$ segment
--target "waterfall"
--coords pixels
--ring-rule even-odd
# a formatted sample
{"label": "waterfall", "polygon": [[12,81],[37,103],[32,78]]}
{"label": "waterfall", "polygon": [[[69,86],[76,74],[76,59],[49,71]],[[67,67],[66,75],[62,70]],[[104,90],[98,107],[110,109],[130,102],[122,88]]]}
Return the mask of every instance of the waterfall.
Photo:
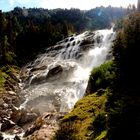
{"label": "waterfall", "polygon": [[112,29],[106,29],[104,30],[100,30],[92,32],[88,31],[78,35],[74,35],[67,38],[59,42],[54,46],[47,48],[45,53],[38,56],[35,61],[32,62],[25,66],[20,74],[24,75],[24,89],[20,94],[26,99],[20,107],[21,108],[25,107],[32,109],[39,109],[40,113],[47,112],[66,112],[70,111],[78,100],[83,97],[86,89],[91,70],[95,67],[97,67],[103,63],[108,59],[109,55],[108,55],[111,48],[111,45],[114,38],[115,34]]}

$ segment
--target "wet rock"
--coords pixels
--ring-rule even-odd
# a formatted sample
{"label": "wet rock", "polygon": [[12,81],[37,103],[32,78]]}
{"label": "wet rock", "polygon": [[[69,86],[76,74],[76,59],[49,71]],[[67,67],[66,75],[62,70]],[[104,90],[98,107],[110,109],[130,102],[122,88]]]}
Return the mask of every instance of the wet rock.
{"label": "wet rock", "polygon": [[55,50],[59,50],[63,48],[65,46],[60,45],[56,45],[56,47],[55,45],[53,49]]}
{"label": "wet rock", "polygon": [[0,99],[0,107],[2,107],[5,102],[4,101],[1,97]]}
{"label": "wet rock", "polygon": [[14,139],[15,140],[22,140],[16,135]]}
{"label": "wet rock", "polygon": [[[55,95],[51,94],[47,96],[40,96],[32,100],[28,101],[27,105],[26,103],[26,108],[29,109],[30,109],[37,114],[39,114],[39,115],[47,111],[47,112],[50,111],[57,111],[55,110],[59,111],[60,106],[58,98],[59,99],[59,97],[58,97],[59,95]],[[53,100],[52,104],[51,102],[50,104],[49,100]],[[36,111],[33,110],[36,109]]]}
{"label": "wet rock", "polygon": [[80,44],[80,49],[81,51],[85,51],[89,49],[93,46],[92,40],[88,39],[84,39],[86,40],[82,40],[82,42]]}
{"label": "wet rock", "polygon": [[97,36],[96,40],[98,44],[101,43],[101,42],[103,38],[103,36]]}
{"label": "wet rock", "polygon": [[82,40],[82,43],[81,41],[80,46],[82,46],[86,45],[91,44],[91,40],[90,40],[84,39],[86,40]]}
{"label": "wet rock", "polygon": [[64,41],[65,43],[69,41],[69,39],[67,37]]}
{"label": "wet rock", "polygon": [[[28,65],[27,67],[23,67],[21,70],[20,75],[20,79],[23,81],[25,81],[27,77],[28,75],[29,77],[29,73],[31,68],[29,69],[28,70]],[[31,67],[31,66],[30,65],[30,67]]]}
{"label": "wet rock", "polygon": [[45,112],[42,116],[37,119],[37,121],[33,124],[31,128],[27,130],[24,136],[26,137],[25,140],[31,139],[38,140],[48,140],[52,139],[55,133],[58,129],[58,123],[57,123],[64,115],[65,114],[58,113],[52,112],[54,113]]}
{"label": "wet rock", "polygon": [[8,116],[7,113],[8,112],[1,107],[0,108],[0,120],[3,118]]}
{"label": "wet rock", "polygon": [[66,46],[66,48],[70,47],[70,43],[69,42]]}
{"label": "wet rock", "polygon": [[[27,84],[38,84],[44,82],[46,78],[44,77],[46,76],[39,75],[35,77],[31,80],[31,82]],[[30,81],[30,80],[29,79],[29,81]]]}
{"label": "wet rock", "polygon": [[36,67],[31,69],[30,72],[38,71],[39,70],[43,70],[47,69],[47,66],[42,66],[40,67]]}
{"label": "wet rock", "polygon": [[83,53],[77,53],[76,51],[75,56],[75,58],[79,59],[79,58],[83,56]]}
{"label": "wet rock", "polygon": [[19,83],[19,81],[20,83],[19,76],[13,73],[9,73],[9,76],[17,83]]}
{"label": "wet rock", "polygon": [[72,43],[72,46],[75,46],[76,42],[74,40]]}
{"label": "wet rock", "polygon": [[3,97],[4,102],[8,104],[11,104],[12,102],[12,98],[10,97],[5,97],[7,96]]}
{"label": "wet rock", "polygon": [[19,107],[22,101],[22,99],[20,97],[16,96],[12,96],[12,104],[18,107]]}
{"label": "wet rock", "polygon": [[74,39],[74,37],[72,37],[71,36],[70,41],[73,41]]}
{"label": "wet rock", "polygon": [[3,104],[3,109],[6,109],[10,106],[6,103]]}
{"label": "wet rock", "polygon": [[80,44],[81,41],[79,39],[77,42],[77,45]]}
{"label": "wet rock", "polygon": [[8,91],[8,94],[13,95],[11,96],[15,95],[16,96],[18,94],[13,91]]}
{"label": "wet rock", "polygon": [[25,111],[23,110],[18,110],[14,111],[11,115],[11,120],[17,124],[19,123],[22,117],[23,115],[24,117]]}
{"label": "wet rock", "polygon": [[17,90],[17,86],[15,85],[17,84],[16,81],[12,80],[7,80],[5,83],[5,89],[7,90],[11,90],[16,91]]}
{"label": "wet rock", "polygon": [[0,131],[0,140],[4,140],[2,133]]}
{"label": "wet rock", "polygon": [[36,108],[31,108],[31,112],[33,112],[39,116],[40,116],[40,113],[38,109]]}
{"label": "wet rock", "polygon": [[38,117],[35,122],[35,123],[30,126],[32,127],[29,127],[26,131],[24,135],[24,137],[28,137],[27,136],[32,134],[37,130],[39,130],[44,123],[44,119],[43,121],[42,117]]}
{"label": "wet rock", "polygon": [[56,75],[57,74],[62,72],[63,70],[62,66],[58,65],[60,66],[57,66],[51,69],[48,73],[46,78],[48,78]]}
{"label": "wet rock", "polygon": [[30,123],[34,121],[38,116],[36,113],[32,113],[28,112],[23,109],[21,110],[17,110],[14,112],[13,113],[11,116],[11,120],[16,123],[20,126],[27,124],[25,123]]}
{"label": "wet rock", "polygon": [[1,131],[3,132],[13,127],[14,125],[15,127],[15,123],[14,123],[11,121],[7,119],[3,120],[3,121],[1,125]]}
{"label": "wet rock", "polygon": [[38,116],[36,113],[26,113],[28,114],[23,114],[26,116],[22,116],[20,122],[20,124],[23,124],[31,122],[35,120]]}

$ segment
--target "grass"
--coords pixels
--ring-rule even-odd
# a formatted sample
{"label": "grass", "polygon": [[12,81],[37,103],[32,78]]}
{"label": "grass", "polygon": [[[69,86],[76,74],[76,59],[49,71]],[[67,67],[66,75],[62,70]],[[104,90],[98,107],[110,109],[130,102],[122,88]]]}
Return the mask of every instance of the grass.
{"label": "grass", "polygon": [[9,83],[11,85],[16,85],[17,81],[14,80],[16,79],[12,79],[14,78],[10,76],[14,75],[12,74],[19,73],[19,68],[15,66],[2,66],[4,67],[0,67],[0,96],[2,96],[6,91],[6,89],[7,91],[9,87]]}
{"label": "grass", "polygon": [[[101,138],[105,136],[105,132],[103,133],[102,131],[106,131],[101,129],[97,130],[101,125],[99,124],[97,128],[96,129],[96,124],[94,127],[94,124],[96,121],[99,115],[103,115],[104,117],[102,118],[106,118],[105,106],[106,100],[106,95],[108,91],[105,91],[104,89],[104,94],[100,95],[97,92],[93,94],[89,95],[78,101],[74,108],[71,112],[64,116],[60,123],[60,129],[58,130],[54,139],[61,140],[59,139],[76,140],[86,140],[95,139],[97,136],[98,138],[97,140],[101,140],[99,138]],[[105,129],[104,127],[103,129]]]}

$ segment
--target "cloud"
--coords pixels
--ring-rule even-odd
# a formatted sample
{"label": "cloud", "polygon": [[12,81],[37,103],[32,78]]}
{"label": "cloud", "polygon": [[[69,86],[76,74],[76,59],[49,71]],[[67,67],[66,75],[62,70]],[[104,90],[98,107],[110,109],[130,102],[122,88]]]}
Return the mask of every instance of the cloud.
{"label": "cloud", "polygon": [[86,8],[91,7],[91,5],[90,7],[91,3],[93,3],[93,0],[85,0],[87,1],[83,0],[84,1],[78,0],[41,0],[39,3],[39,4],[41,7],[54,9],[55,8],[73,8],[88,9]]}
{"label": "cloud", "polygon": [[10,5],[13,6],[15,4],[26,5],[24,4],[28,5],[27,4],[31,5],[29,4],[35,0],[8,0]]}
{"label": "cloud", "polygon": [[30,4],[31,1],[34,1],[32,0],[15,0],[16,2],[17,3],[22,5],[26,4]]}
{"label": "cloud", "polygon": [[94,7],[103,5],[104,6],[110,6],[108,5],[117,6],[121,6],[126,7],[130,4],[128,3],[132,4],[134,3],[135,5],[137,1],[138,0],[129,0],[121,2],[123,1],[121,0],[103,0],[105,1],[101,0],[39,0],[41,1],[37,0],[38,1],[38,5],[41,7],[52,9],[57,8],[73,8],[88,9],[94,8]]}
{"label": "cloud", "polygon": [[15,2],[15,0],[9,0],[10,7],[11,6],[13,6]]}
{"label": "cloud", "polygon": [[103,5],[104,6],[112,5],[113,6],[121,6],[126,7],[130,4],[135,4],[136,6],[137,0],[129,0],[125,1],[119,0],[0,0],[0,9],[7,10],[11,9],[17,6],[22,7],[32,8],[35,7],[40,8],[40,7],[49,9],[62,8],[72,8],[87,9],[91,9],[95,7]]}

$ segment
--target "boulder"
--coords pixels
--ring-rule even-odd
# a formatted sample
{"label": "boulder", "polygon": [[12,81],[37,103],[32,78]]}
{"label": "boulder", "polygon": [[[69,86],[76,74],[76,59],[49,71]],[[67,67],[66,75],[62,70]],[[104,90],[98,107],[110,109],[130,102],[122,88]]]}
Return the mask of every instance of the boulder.
{"label": "boulder", "polygon": [[49,78],[63,72],[63,70],[62,66],[59,65],[51,69],[48,73],[46,78]]}
{"label": "boulder", "polygon": [[74,37],[72,37],[68,40],[73,41],[74,39]]}
{"label": "boulder", "polygon": [[2,108],[4,107],[0,107],[0,120],[3,118],[8,116],[7,111]]}
{"label": "boulder", "polygon": [[38,116],[36,113],[31,112],[27,112],[27,111],[23,109],[21,110],[17,110],[14,112],[13,113],[12,115],[11,113],[11,120],[16,123],[20,126],[22,126],[26,124],[26,123],[30,123],[34,121],[35,121]]}
{"label": "boulder", "polygon": [[24,137],[26,137],[32,134],[37,130],[39,130],[44,123],[44,121],[42,117],[38,117],[34,123],[34,124],[31,125],[25,132]]}
{"label": "boulder", "polygon": [[65,46],[60,45],[56,45],[56,47],[55,45],[53,49],[55,50],[59,50],[63,48]]}
{"label": "boulder", "polygon": [[22,140],[16,135],[14,139],[15,140]]}
{"label": "boulder", "polygon": [[4,119],[2,124],[1,125],[1,131],[3,132],[13,127],[14,125],[15,127],[15,123],[10,120],[6,119]]}
{"label": "boulder", "polygon": [[80,50],[82,51],[86,51],[90,48],[93,47],[93,41],[89,39],[86,39],[82,40],[82,41],[79,46],[80,46]]}
{"label": "boulder", "polygon": [[43,65],[45,66],[35,67],[30,70],[30,72],[32,72],[42,70],[48,69],[47,68],[47,66]]}
{"label": "boulder", "polygon": [[20,124],[23,124],[35,121],[38,116],[36,113],[26,113],[28,114],[23,114],[26,116],[22,116],[20,122]]}
{"label": "boulder", "polygon": [[2,133],[0,131],[0,140],[4,140]]}
{"label": "boulder", "polygon": [[33,125],[26,131],[24,136],[28,139],[41,140],[48,140],[53,139],[53,137],[55,133],[58,129],[58,123],[60,120],[64,115],[65,114],[55,113],[57,112],[48,113],[50,112],[45,112],[43,115],[38,118],[37,119]]}
{"label": "boulder", "polygon": [[33,78],[32,79],[30,83],[28,84],[37,84],[41,83],[45,81],[45,77],[41,75],[39,75]]}
{"label": "boulder", "polygon": [[14,96],[15,95],[16,97],[17,93],[13,91],[8,91],[8,94]]}
{"label": "boulder", "polygon": [[3,107],[4,102],[5,103],[3,99],[1,97],[0,100],[0,107]]}

